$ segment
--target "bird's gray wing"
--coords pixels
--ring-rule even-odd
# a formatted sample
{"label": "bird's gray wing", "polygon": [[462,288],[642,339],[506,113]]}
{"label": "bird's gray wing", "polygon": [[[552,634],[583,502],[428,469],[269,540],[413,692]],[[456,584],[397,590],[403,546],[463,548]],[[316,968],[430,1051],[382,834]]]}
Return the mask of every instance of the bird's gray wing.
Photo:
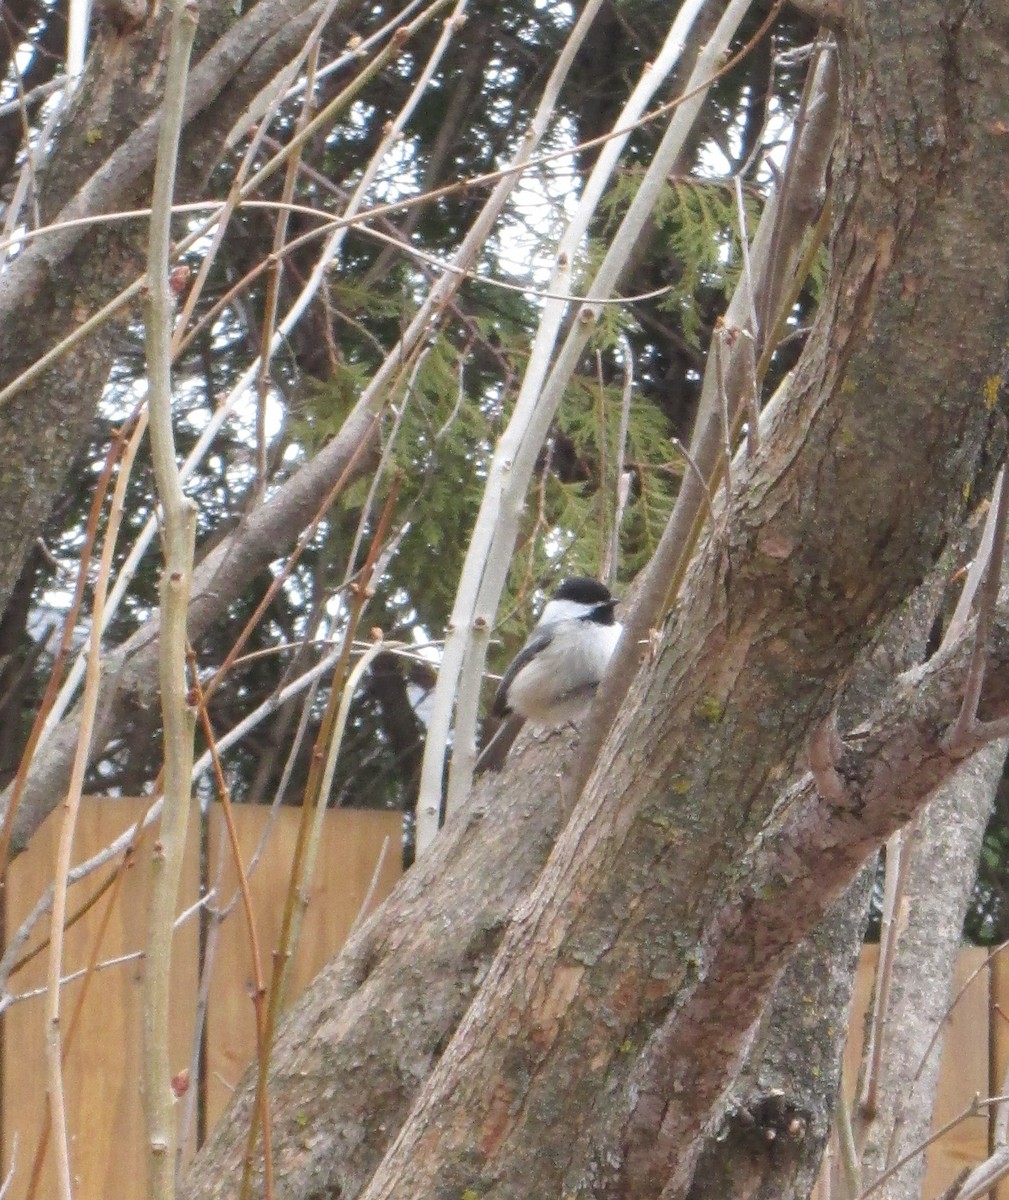
{"label": "bird's gray wing", "polygon": [[543,649],[549,644],[553,637],[549,625],[533,632],[523,647],[509,665],[498,687],[492,707],[491,712],[495,717],[504,717],[509,711],[506,701],[508,691],[517,674]]}

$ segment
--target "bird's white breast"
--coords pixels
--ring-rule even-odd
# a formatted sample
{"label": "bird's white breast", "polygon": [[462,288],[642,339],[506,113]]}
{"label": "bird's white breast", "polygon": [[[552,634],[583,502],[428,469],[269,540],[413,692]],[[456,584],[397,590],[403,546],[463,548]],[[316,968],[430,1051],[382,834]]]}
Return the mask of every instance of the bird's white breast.
{"label": "bird's white breast", "polygon": [[576,620],[549,622],[553,633],[553,640],[517,673],[507,692],[510,708],[540,727],[551,728],[582,719],[589,708],[593,695],[619,639],[622,629],[619,623],[607,625]]}

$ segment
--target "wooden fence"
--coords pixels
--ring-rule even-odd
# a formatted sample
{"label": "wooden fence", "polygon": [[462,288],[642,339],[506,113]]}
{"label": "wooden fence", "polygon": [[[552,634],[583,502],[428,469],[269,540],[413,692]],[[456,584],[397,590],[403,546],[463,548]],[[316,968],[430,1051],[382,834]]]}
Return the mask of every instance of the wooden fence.
{"label": "wooden fence", "polygon": [[[143,963],[136,958],[104,969],[93,977],[66,1062],[64,1078],[76,1200],[143,1200],[146,1195],[140,1055]],[[297,955],[292,964],[292,1001],[344,941],[375,876],[371,908],[389,892],[401,872],[401,817],[397,813],[339,810],[327,814]],[[220,929],[208,1006],[205,1100],[208,1129],[219,1114],[255,1050],[249,939],[240,904],[236,904]],[[0,1093],[4,1174],[17,1164],[10,1200],[24,1197],[43,1118],[46,1091],[44,1000],[41,996],[17,1003],[3,1015]],[[85,967],[100,923],[108,922],[100,944],[100,962],[133,954],[144,944],[149,886],[148,864],[152,839],[149,833],[123,877],[118,897],[104,896],[66,933],[64,974]],[[263,969],[268,981],[287,885],[299,813],[287,808],[279,813],[251,882]],[[214,811],[204,827],[194,811],[179,903],[180,912],[198,901],[202,835],[206,876],[225,904],[234,896],[235,880],[220,813]],[[59,828],[55,813],[11,867],[6,894],[5,942],[50,883]],[[173,958],[172,1064],[179,1071],[187,1065],[191,1049],[198,979],[198,921],[189,919],[177,932]],[[74,862],[88,858],[129,827],[147,810],[143,801],[90,798],[83,803],[75,841]],[[248,863],[268,817],[268,809],[235,807],[235,816],[244,860]],[[11,988],[20,996],[44,985],[47,958],[42,952],[12,978]],[[62,1034],[66,1043],[80,987],[70,982],[62,993]],[[107,869],[71,888],[68,908],[71,913],[94,892]],[[56,1196],[54,1176],[46,1169],[36,1195],[41,1200]],[[48,930],[45,920],[27,950],[37,947]]]}
{"label": "wooden fence", "polygon": [[[964,948],[958,960],[954,995],[961,992],[946,1023],[932,1130],[937,1131],[968,1110],[975,1098],[999,1095],[1009,1062],[1009,1029],[1005,1023],[1009,1008],[1009,962],[1005,953],[990,955],[981,948]],[[994,1129],[993,1116],[986,1111],[961,1121],[928,1148],[924,1198],[940,1197],[965,1167],[972,1167],[987,1157]],[[854,1090],[879,949],[870,945],[864,949],[856,977],[844,1066],[844,1081],[850,1100]],[[990,1193],[991,1200],[1009,1200],[1009,1183],[1004,1182]],[[812,1200],[818,1200],[827,1194],[822,1182]]]}
{"label": "wooden fence", "polygon": [[[76,1200],[144,1200],[146,1189],[140,1075],[142,961],[132,957],[95,975],[78,1019],[73,1013],[81,985],[72,982],[64,988],[62,1032],[65,1042],[77,1020],[64,1072]],[[342,944],[375,876],[373,907],[389,892],[400,872],[400,821],[399,814],[341,810],[328,814],[292,979],[292,1000]],[[975,975],[952,1013],[946,1035],[935,1123],[937,1128],[969,1107],[974,1095],[997,1095],[1009,1063],[1009,961],[971,949],[960,956],[959,983]],[[215,1121],[255,1050],[249,941],[238,904],[221,927],[209,997],[204,1099],[208,1127]],[[10,1200],[24,1197],[43,1118],[46,1087],[42,996],[14,1004],[3,1017],[0,1092],[4,1175],[14,1161],[16,1172]],[[86,965],[99,925],[107,921],[98,956],[103,963],[137,952],[145,937],[150,843],[143,843],[113,902],[105,895],[68,931],[63,962],[66,974]],[[279,925],[299,813],[283,810],[251,881],[260,947],[267,975]],[[14,932],[51,880],[58,827],[50,819],[10,870],[4,928]],[[193,818],[179,910],[197,902],[200,887],[201,833],[205,874],[225,902],[234,894],[234,878],[219,813],[213,812],[204,828]],[[190,1054],[197,991],[198,923],[191,919],[178,930],[175,947],[172,1061],[182,1070]],[[973,1115],[930,1148],[925,1196],[938,1196],[963,1167],[980,1161],[988,1152],[989,1121]],[[89,799],[82,809],[75,846],[75,862],[87,858],[132,824],[144,810],[143,802]],[[846,1079],[854,1078],[876,951],[868,947],[859,970],[848,1051]],[[244,859],[248,861],[269,815],[263,808],[238,808],[235,812]],[[19,996],[44,985],[45,953],[29,961],[11,980]],[[70,890],[71,912],[94,892],[100,873]],[[42,1200],[56,1195],[54,1178],[46,1169],[36,1194]],[[1007,1186],[993,1200],[1009,1200]],[[44,929],[27,948],[39,946]]]}

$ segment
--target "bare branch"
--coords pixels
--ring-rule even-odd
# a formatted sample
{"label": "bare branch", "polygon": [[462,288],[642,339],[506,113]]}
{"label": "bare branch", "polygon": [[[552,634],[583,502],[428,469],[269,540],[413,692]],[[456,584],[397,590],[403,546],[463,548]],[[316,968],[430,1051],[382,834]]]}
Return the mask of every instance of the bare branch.
{"label": "bare branch", "polygon": [[[147,1119],[149,1187],[153,1200],[174,1200],[177,1135],[169,1053],[170,981],[174,921],[190,806],[195,715],[186,681],[187,619],[195,546],[196,508],[184,493],[176,458],[171,406],[171,340],[174,300],[169,279],[171,208],[190,54],[197,27],[197,8],[193,0],[175,0],[165,89],[164,120],[160,133],[154,188],[148,261],[149,307],[146,332],[151,449],[157,486],[163,509],[164,570],[161,583],[162,634],[159,650],[159,673],[164,741],[164,800],[159,839],[154,848],[144,984],[144,1096]],[[93,630],[100,637],[101,620],[94,620]]]}

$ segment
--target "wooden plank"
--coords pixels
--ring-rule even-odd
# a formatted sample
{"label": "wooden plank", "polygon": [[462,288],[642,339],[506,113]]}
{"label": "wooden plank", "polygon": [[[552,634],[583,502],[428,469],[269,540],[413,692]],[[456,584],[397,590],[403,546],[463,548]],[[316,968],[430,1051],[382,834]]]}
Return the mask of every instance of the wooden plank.
{"label": "wooden plank", "polygon": [[[992,952],[989,958],[990,992],[990,1060],[989,1095],[1002,1094],[1009,1075],[1009,948]],[[993,1200],[1009,1200],[1009,1179],[1003,1179],[992,1192]],[[994,1130],[995,1115],[992,1111],[990,1125],[990,1137]]]}
{"label": "wooden plank", "polygon": [[[287,999],[289,1006],[341,947],[366,896],[380,858],[382,862],[370,908],[375,907],[388,894],[401,874],[401,813],[340,809],[327,813],[322,838]],[[229,1100],[232,1091],[255,1053],[254,992],[249,936],[240,902],[223,923],[215,956],[208,1014],[207,1065],[207,1117],[209,1130]],[[301,812],[286,807],[278,813],[262,857],[250,881],[264,980],[269,984]],[[212,881],[219,861],[223,862],[223,879],[218,892],[226,905],[235,894],[236,876],[226,844],[227,834],[219,812],[212,812],[209,859]],[[270,816],[267,808],[235,806],[234,813],[244,862],[248,863]]]}
{"label": "wooden plank", "polygon": [[[955,1118],[969,1106],[976,1095],[988,1096],[989,1052],[989,976],[986,964],[987,950],[968,946],[962,950],[958,960],[953,995],[957,994],[972,974],[977,973],[955,1005],[946,1026],[934,1112],[933,1131]],[[924,1195],[930,1196],[942,1195],[964,1167],[973,1167],[988,1155],[988,1121],[986,1113],[966,1119],[928,1149]]]}
{"label": "wooden plank", "polygon": [[[143,961],[136,960],[100,971],[91,981],[80,1025],[64,1071],[71,1163],[77,1200],[143,1200],[147,1192],[143,1112],[140,1092]],[[17,1168],[11,1198],[23,1196],[40,1130],[46,1089],[44,1002],[42,997],[14,1005],[3,1017],[3,1154],[6,1173],[16,1143]],[[140,950],[145,943],[150,874],[147,866],[153,841],[149,833],[125,878],[99,954],[102,961]],[[62,812],[57,809],[37,832],[28,850],[12,863],[8,877],[6,929],[13,932],[51,881]],[[196,921],[192,920],[177,932],[173,956],[173,988],[177,997],[170,1040],[173,1067],[182,1068],[190,1055],[198,950]],[[82,805],[74,848],[74,862],[79,862],[101,849],[146,811],[147,801],[87,797]],[[106,904],[101,900],[65,935],[64,974],[85,966]],[[180,893],[180,909],[194,902],[198,894],[198,827],[193,820]],[[11,980],[18,994],[44,985],[47,958],[43,952]],[[72,887],[68,906],[72,912],[94,889],[103,872]],[[57,1195],[50,1148],[38,1197]],[[64,1029],[69,1021],[81,984],[72,982],[63,989]],[[49,934],[46,922],[30,946]]]}

